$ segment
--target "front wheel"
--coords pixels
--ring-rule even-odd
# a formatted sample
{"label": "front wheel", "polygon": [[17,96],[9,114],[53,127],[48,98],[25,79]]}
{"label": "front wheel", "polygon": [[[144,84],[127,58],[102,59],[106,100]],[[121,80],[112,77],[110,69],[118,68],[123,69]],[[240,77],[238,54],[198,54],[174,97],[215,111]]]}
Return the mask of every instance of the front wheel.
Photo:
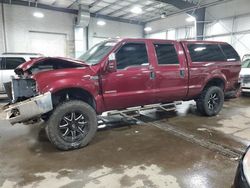
{"label": "front wheel", "polygon": [[68,101],[58,106],[50,116],[45,129],[48,137],[52,144],[53,144],[59,149],[64,150],[68,150],[77,149],[86,146],[91,140],[94,136],[97,130],[97,118],[96,113],[92,107],[86,103],[79,101]]}
{"label": "front wheel", "polygon": [[218,114],[221,110],[223,106],[224,100],[224,95],[223,90],[219,87],[215,86],[211,86],[203,90],[201,94],[196,102],[197,106],[197,110],[202,114],[208,116],[214,116]]}

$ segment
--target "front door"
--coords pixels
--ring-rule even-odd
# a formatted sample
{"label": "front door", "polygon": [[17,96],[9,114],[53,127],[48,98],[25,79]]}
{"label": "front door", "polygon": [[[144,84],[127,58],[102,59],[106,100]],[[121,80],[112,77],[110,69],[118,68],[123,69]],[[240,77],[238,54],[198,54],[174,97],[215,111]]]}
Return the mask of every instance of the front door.
{"label": "front door", "polygon": [[124,44],[117,52],[115,52],[117,67],[117,71],[112,73],[108,73],[104,75],[102,80],[103,84],[103,93],[106,109],[107,110],[123,109],[129,107],[138,106],[148,104],[153,102],[153,96],[152,92],[153,84],[153,80],[151,77],[150,64],[146,44],[143,42],[137,43],[133,43],[129,42]]}
{"label": "front door", "polygon": [[171,102],[184,99],[186,97],[188,90],[188,70],[187,63],[183,49],[180,43],[171,41],[157,41],[152,42],[151,45],[155,52],[155,60],[156,64],[155,69],[155,74],[156,74],[154,87],[155,93],[155,103],[161,102]]}

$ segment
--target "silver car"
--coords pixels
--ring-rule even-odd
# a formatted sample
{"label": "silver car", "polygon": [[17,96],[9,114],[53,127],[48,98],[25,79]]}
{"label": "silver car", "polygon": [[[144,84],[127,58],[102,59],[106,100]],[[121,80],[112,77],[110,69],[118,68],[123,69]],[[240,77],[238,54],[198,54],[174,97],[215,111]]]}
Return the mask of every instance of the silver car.
{"label": "silver car", "polygon": [[2,53],[4,54],[0,55],[0,93],[5,93],[4,84],[4,83],[9,82],[11,81],[11,77],[15,75],[14,70],[17,67],[21,64],[25,62],[35,58],[41,57],[43,56],[42,54],[30,53]]}
{"label": "silver car", "polygon": [[244,93],[250,92],[250,59],[246,59],[244,62],[243,60],[242,67],[240,74],[240,79],[242,91]]}

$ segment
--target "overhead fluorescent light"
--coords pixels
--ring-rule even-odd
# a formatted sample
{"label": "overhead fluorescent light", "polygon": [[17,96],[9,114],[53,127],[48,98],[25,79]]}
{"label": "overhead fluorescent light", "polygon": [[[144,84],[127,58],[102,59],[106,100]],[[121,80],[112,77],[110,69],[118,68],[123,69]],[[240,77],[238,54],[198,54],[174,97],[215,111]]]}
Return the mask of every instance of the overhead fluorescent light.
{"label": "overhead fluorescent light", "polygon": [[34,11],[33,16],[39,18],[43,18],[44,16],[45,15],[41,12],[35,12]]}
{"label": "overhead fluorescent light", "polygon": [[196,21],[196,18],[193,16],[188,16],[190,17],[186,18],[187,23],[188,22],[192,22]]}
{"label": "overhead fluorescent light", "polygon": [[134,6],[131,10],[132,13],[137,14],[141,14],[142,12],[142,8],[138,6]]}
{"label": "overhead fluorescent light", "polygon": [[147,32],[152,31],[152,28],[150,27],[145,27],[144,30],[145,31]]}
{"label": "overhead fluorescent light", "polygon": [[102,26],[106,25],[106,22],[102,20],[98,20],[97,23],[97,25]]}

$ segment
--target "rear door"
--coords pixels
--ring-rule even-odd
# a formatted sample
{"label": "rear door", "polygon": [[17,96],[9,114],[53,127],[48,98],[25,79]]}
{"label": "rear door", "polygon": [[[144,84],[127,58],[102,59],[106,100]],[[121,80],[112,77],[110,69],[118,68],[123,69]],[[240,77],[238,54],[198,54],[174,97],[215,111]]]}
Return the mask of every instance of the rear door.
{"label": "rear door", "polygon": [[2,83],[5,83],[11,81],[11,76],[14,76],[15,75],[14,70],[17,67],[21,64],[25,62],[25,59],[21,57],[8,57],[4,58],[4,61],[2,67]]}
{"label": "rear door", "polygon": [[3,68],[4,58],[0,57],[0,92],[4,92],[3,81],[2,77],[3,75]]}
{"label": "rear door", "polygon": [[154,91],[155,95],[155,102],[170,102],[183,99],[186,97],[188,90],[188,76],[189,78],[188,71],[187,62],[184,54],[182,46],[178,42],[172,41],[163,41],[157,40],[153,41],[151,45],[155,52],[155,75]]}

